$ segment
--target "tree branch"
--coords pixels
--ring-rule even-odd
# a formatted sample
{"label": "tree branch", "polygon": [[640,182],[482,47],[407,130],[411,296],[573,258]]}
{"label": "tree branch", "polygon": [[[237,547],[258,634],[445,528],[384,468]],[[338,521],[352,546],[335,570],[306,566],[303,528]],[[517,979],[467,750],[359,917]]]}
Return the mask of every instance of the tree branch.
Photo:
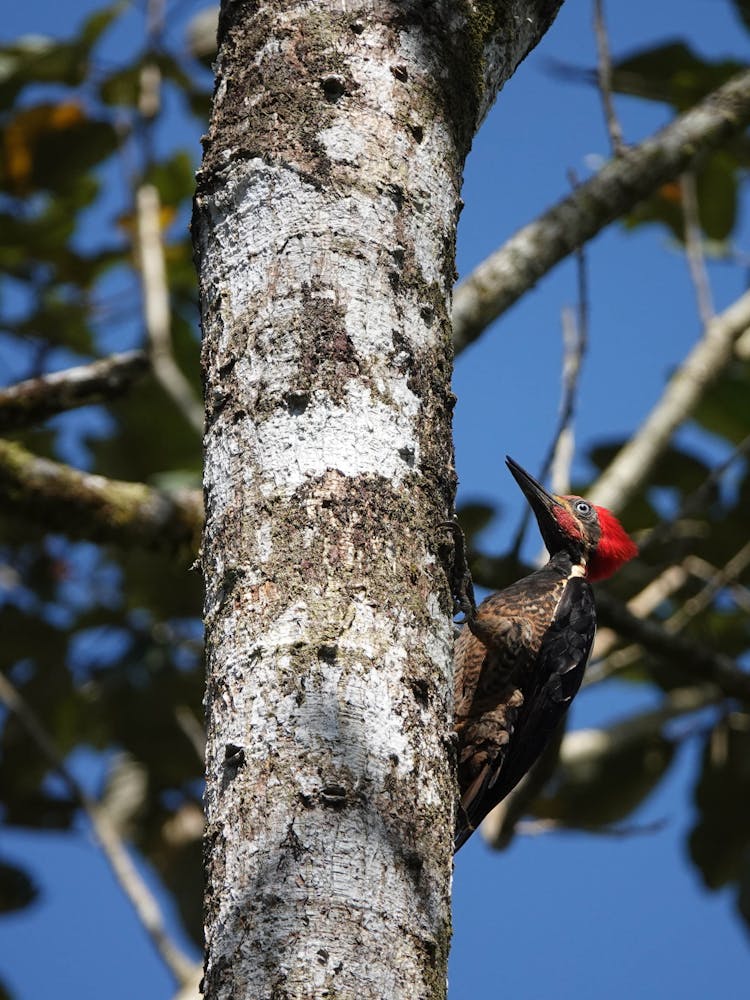
{"label": "tree branch", "polygon": [[203,517],[200,492],[192,490],[170,492],[152,488],[144,484],[114,480],[80,471],[69,466],[36,456],[18,444],[0,439],[0,505],[6,512],[42,523],[45,528],[59,530],[67,534],[92,540],[153,549],[184,550],[186,554],[197,551]]}
{"label": "tree branch", "polygon": [[[684,566],[669,566],[637,594],[627,602],[626,608],[635,616],[642,619],[647,617],[662,603],[683,587],[690,577]],[[610,665],[610,655],[620,638],[612,628],[597,628],[596,638],[592,654],[592,662],[586,672],[583,683],[584,687],[603,681],[616,672]]]}
{"label": "tree branch", "polygon": [[645,647],[649,652],[678,665],[683,672],[701,682],[715,684],[726,696],[736,698],[746,702],[750,701],[750,673],[741,670],[732,659],[696,642],[671,633],[662,626],[650,620],[638,618],[623,604],[604,592],[597,591],[597,615],[601,623],[614,629],[622,636]]}
{"label": "tree branch", "polygon": [[536,220],[520,230],[486,260],[455,290],[453,308],[454,347],[457,353],[475,340],[490,322],[497,318],[557,263],[656,190],[664,183],[678,176],[701,154],[720,146],[743,129],[750,120],[750,70],[738,75],[699,104],[643,143],[609,162],[594,176]]}
{"label": "tree branch", "polygon": [[152,184],[142,184],[136,194],[137,234],[138,255],[144,303],[145,319],[149,345],[149,355],[155,376],[189,423],[200,434],[203,430],[203,408],[195,394],[190,383],[174,360],[170,334],[171,314],[160,218],[160,199],[158,189]]}
{"label": "tree branch", "polygon": [[[588,346],[588,283],[585,251],[580,247],[576,254],[578,295],[577,316],[567,306],[562,313],[563,354],[562,371],[562,391],[557,425],[538,477],[543,482],[550,473],[553,493],[564,494],[570,491],[570,472],[574,451],[574,418],[581,370]],[[522,516],[510,551],[513,558],[517,560],[531,516],[531,508],[525,504]],[[575,178],[571,176],[571,181],[575,185]]]}
{"label": "tree branch", "polygon": [[176,945],[167,932],[160,906],[138,871],[108,814],[97,802],[90,798],[68,768],[41,722],[20,693],[5,675],[0,672],[0,700],[8,710],[14,713],[49,764],[64,782],[73,798],[89,819],[100,847],[120,887],[132,905],[142,925],[165,964],[179,983],[185,985],[193,981],[196,973],[196,964]]}
{"label": "tree branch", "polygon": [[635,435],[618,453],[587,494],[591,501],[617,512],[622,510],[647,477],[677,428],[691,413],[708,387],[732,357],[734,343],[746,329],[750,328],[750,292],[747,292],[723,313],[716,317],[705,329],[704,335],[670,379],[663,394]]}
{"label": "tree branch", "polygon": [[700,591],[684,603],[665,623],[665,630],[671,634],[675,634],[684,628],[692,619],[710,606],[719,591],[738,578],[750,563],[750,542],[747,542],[723,567],[714,569],[712,574]]}
{"label": "tree branch", "polygon": [[[563,362],[562,381],[563,387],[557,433],[549,453],[547,467],[550,472],[553,492],[560,494],[568,493],[570,489],[570,471],[574,450],[574,421],[581,370],[588,346],[589,327],[588,277],[585,251],[582,246],[576,253],[578,295],[577,316],[569,309],[563,310],[562,322],[563,334]],[[573,187],[577,184],[575,177],[571,176]]]}
{"label": "tree branch", "polygon": [[680,177],[680,184],[684,223],[684,244],[691,280],[695,290],[699,316],[703,327],[707,326],[715,314],[710,284],[705,264],[699,216],[695,176],[692,171],[687,171]]}
{"label": "tree branch", "polygon": [[149,370],[148,358],[141,350],[114,355],[94,362],[24,381],[0,390],[0,431],[5,432],[29,427],[61,412],[78,407],[108,401],[123,394]]}
{"label": "tree branch", "polygon": [[598,59],[597,78],[613,154],[618,157],[625,152],[626,148],[623,138],[623,132],[616,114],[612,94],[612,67],[609,43],[604,17],[603,0],[594,0],[593,17]]}

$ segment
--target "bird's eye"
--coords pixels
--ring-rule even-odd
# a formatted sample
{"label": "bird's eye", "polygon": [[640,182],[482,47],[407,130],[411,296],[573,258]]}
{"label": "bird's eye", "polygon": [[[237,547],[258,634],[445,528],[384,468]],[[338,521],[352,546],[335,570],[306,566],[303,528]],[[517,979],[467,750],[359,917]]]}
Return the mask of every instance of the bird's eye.
{"label": "bird's eye", "polygon": [[575,503],[575,508],[578,513],[585,516],[590,513],[591,509],[590,505],[586,501],[580,500]]}

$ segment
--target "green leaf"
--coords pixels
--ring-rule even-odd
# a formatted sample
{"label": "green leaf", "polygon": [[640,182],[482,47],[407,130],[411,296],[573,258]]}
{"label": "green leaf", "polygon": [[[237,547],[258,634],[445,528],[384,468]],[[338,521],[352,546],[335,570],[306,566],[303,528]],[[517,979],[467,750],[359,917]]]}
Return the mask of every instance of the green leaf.
{"label": "green leaf", "polygon": [[750,795],[750,721],[746,715],[735,713],[717,725],[705,742],[701,775],[695,790],[695,801],[699,815],[689,838],[690,855],[708,888],[715,889],[738,879],[743,869],[743,857],[750,847],[750,812],[747,808]]}
{"label": "green leaf", "polygon": [[194,88],[187,92],[187,98],[189,109],[194,116],[200,121],[207,122],[211,112],[212,102],[212,91],[196,89]]}
{"label": "green leaf", "polygon": [[16,98],[25,86],[34,83],[59,84],[77,87],[86,76],[86,64],[81,59],[79,50],[69,43],[59,42],[48,36],[30,35],[18,39],[11,45],[0,48],[0,108],[11,107]]}
{"label": "green leaf", "polygon": [[84,23],[79,34],[69,41],[60,42],[48,36],[30,35],[19,38],[11,45],[0,48],[0,107],[9,108],[24,87],[31,84],[61,84],[71,87],[78,87],[87,78],[90,67],[89,63],[91,50],[106,29],[127,6],[123,3],[116,3],[93,13]]}
{"label": "green leaf", "polygon": [[128,9],[129,5],[125,0],[119,0],[114,3],[92,13],[84,22],[76,41],[86,52],[90,51],[106,30],[118,17]]}
{"label": "green leaf", "polygon": [[660,733],[658,725],[649,726],[639,717],[612,726],[610,730],[584,730],[568,736],[550,792],[537,799],[532,810],[536,817],[554,819],[566,826],[587,829],[607,827],[622,821],[641,804],[662,779],[674,756],[674,745]]}
{"label": "green leaf", "polygon": [[[694,455],[675,445],[670,445],[662,454],[649,479],[649,486],[671,487],[683,493],[690,493],[703,483],[710,472],[709,466]],[[589,452],[590,459],[600,471],[610,464],[626,442],[617,441],[598,445]]]}
{"label": "green leaf", "polygon": [[749,931],[750,929],[750,849],[744,855],[741,864],[737,902],[738,911],[745,922]]}
{"label": "green leaf", "polygon": [[457,512],[458,517],[468,545],[471,545],[475,537],[489,525],[497,515],[497,509],[489,504],[478,501],[463,503]]}
{"label": "green leaf", "polygon": [[742,22],[746,28],[750,29],[750,0],[733,0],[733,6],[738,17]]}
{"label": "green leaf", "polygon": [[56,103],[41,103],[18,112],[4,124],[0,138],[0,186],[14,196],[25,196],[42,189],[68,194],[79,190],[81,176],[110,155],[118,147],[119,138],[115,129],[109,122],[88,118],[81,105],[74,100]]}
{"label": "green leaf", "polygon": [[98,87],[100,99],[107,105],[134,107],[138,105],[141,84],[142,62],[115,70],[100,82]]}
{"label": "green leaf", "polygon": [[[734,230],[737,219],[738,179],[741,163],[735,154],[726,149],[703,158],[695,176],[696,198],[698,209],[698,222],[705,237],[715,245],[710,248],[715,255],[726,252],[724,245]],[[659,223],[667,227],[677,243],[684,244],[685,226],[682,189],[679,181],[675,180],[662,185],[652,196],[639,203],[624,219],[625,227],[631,229],[647,223]]]}
{"label": "green leaf", "polygon": [[732,76],[746,68],[744,64],[735,60],[705,61],[683,42],[677,41],[662,44],[635,54],[618,62],[613,66],[612,85],[616,92],[671,104],[678,111],[684,111],[724,83]]}
{"label": "green leaf", "polygon": [[38,897],[38,889],[30,876],[22,869],[11,863],[0,860],[0,913],[7,913],[23,909],[30,905]]}
{"label": "green leaf", "polygon": [[707,430],[724,438],[734,444],[739,444],[750,432],[750,364],[733,361],[724,372],[718,381],[709,388],[693,413],[693,419]]}
{"label": "green leaf", "polygon": [[720,241],[726,240],[734,230],[737,212],[737,162],[729,153],[720,151],[708,158],[696,176],[696,192],[699,221],[704,234],[711,240]]}
{"label": "green leaf", "polygon": [[67,129],[56,132],[50,132],[40,137],[36,150],[32,180],[34,187],[60,192],[67,192],[73,190],[78,177],[98,165],[117,150],[119,143],[118,133],[112,124],[104,121],[89,120],[78,123]]}
{"label": "green leaf", "polygon": [[35,311],[21,322],[8,326],[19,337],[45,341],[50,344],[62,346],[82,355],[94,354],[94,341],[90,325],[89,306],[85,301],[65,299],[59,292],[53,290],[41,294]]}
{"label": "green leaf", "polygon": [[[184,150],[177,150],[171,157],[153,165],[145,178],[158,188],[163,205],[177,206],[186,199],[191,198],[195,189],[195,175],[196,167],[190,154]],[[191,258],[191,267],[194,274],[194,266]]]}

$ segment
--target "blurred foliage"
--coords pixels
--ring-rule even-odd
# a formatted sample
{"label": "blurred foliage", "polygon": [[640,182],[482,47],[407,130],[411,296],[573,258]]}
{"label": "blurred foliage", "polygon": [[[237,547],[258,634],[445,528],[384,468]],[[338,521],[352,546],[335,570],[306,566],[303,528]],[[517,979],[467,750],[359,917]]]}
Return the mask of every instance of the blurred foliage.
{"label": "blurred foliage", "polygon": [[[199,393],[197,297],[187,225],[201,133],[211,94],[210,62],[216,13],[208,11],[185,24],[186,48],[157,36],[113,63],[100,55],[101,47],[123,18],[139,16],[125,4],[113,4],[85,20],[68,40],[34,36],[0,47],[0,354],[13,381],[144,342],[135,239],[135,189],[147,180],[161,196],[176,359]],[[123,552],[70,541],[8,518],[0,526],[0,669],[12,680],[73,769],[85,750],[85,777],[98,776],[102,798],[124,835],[159,872],[195,942],[200,942],[201,751],[202,664],[199,579],[184,566],[141,552]],[[720,481],[699,457],[674,445],[663,455],[646,491],[634,498],[622,517],[627,527],[659,527],[639,559],[610,583],[613,591],[626,600],[672,565],[698,559],[709,576],[735,555],[747,539],[750,471],[743,456]],[[201,444],[192,427],[153,379],[113,404],[65,415],[19,437],[39,454],[91,467],[100,474],[161,485],[198,484]],[[567,756],[532,810],[569,828],[602,830],[629,819],[666,774],[680,743],[660,725],[637,718],[613,726],[599,752]],[[690,855],[708,887],[735,884],[740,914],[750,918],[749,716],[725,708],[699,736],[705,745],[696,787]],[[15,716],[0,716],[0,820],[5,826],[71,830],[80,811]],[[683,111],[740,68],[734,61],[705,59],[678,40],[636,54],[614,65],[614,90]],[[713,249],[730,254],[750,153],[745,136],[705,158],[695,170],[699,225]],[[738,658],[750,649],[750,568],[743,567],[681,629],[686,634]],[[750,435],[750,369],[736,360],[711,390],[693,416],[728,452]],[[491,504],[473,503],[461,508],[476,583],[496,589],[525,572],[514,555],[483,552],[481,534],[499,514]],[[680,243],[684,230],[681,187],[669,183],[632,213],[626,224],[659,223]],[[14,858],[0,861],[0,912],[31,906],[45,892]],[[686,683],[678,663],[664,664],[641,651],[626,672],[630,682],[665,692]],[[138,110],[144,69],[159,69],[163,114],[145,122]],[[691,571],[685,587],[663,601],[654,614],[664,622],[707,585],[706,577]],[[600,442],[589,457],[596,470],[605,466],[624,442]],[[740,22],[750,29],[750,4],[734,2]]]}
{"label": "blurred foliage", "polygon": [[[612,87],[615,92],[669,105],[677,113],[684,112],[746,67],[744,63],[728,59],[711,60],[703,58],[682,41],[672,41],[617,61],[613,64]],[[728,253],[737,220],[739,184],[750,163],[750,146],[745,135],[720,149],[704,155],[694,168],[699,226],[713,253]],[[676,240],[683,242],[685,229],[682,188],[678,180],[666,184],[652,197],[642,202],[628,217],[628,225],[635,226],[648,222],[660,223],[668,228]],[[747,10],[739,12],[746,18]]]}
{"label": "blurred foliage", "polygon": [[[173,315],[174,356],[200,395],[197,290],[187,225],[199,152],[212,85],[210,73],[181,43],[171,52],[164,37],[146,38],[142,12],[118,2],[85,19],[67,40],[33,35],[0,47],[0,353],[11,382],[145,342],[135,239],[135,193],[141,182],[153,183],[159,192]],[[98,780],[102,797],[126,839],[147,858],[173,894],[188,933],[200,944],[202,754],[194,736],[202,717],[201,587],[186,565],[144,553],[109,550],[47,534],[39,527],[5,519],[0,526],[0,632],[4,638],[0,667],[35,713],[59,752],[87,787]],[[185,486],[200,484],[200,437],[153,378],[118,402],[64,415],[19,437],[36,452],[127,480]],[[81,810],[15,716],[0,715],[0,819],[5,826],[67,831],[75,826]],[[44,897],[44,889],[17,859],[0,859],[0,912],[14,912]],[[138,110],[143,74],[158,67],[160,99],[171,115],[145,121]],[[128,17],[140,25],[142,44],[132,51],[111,40]]]}

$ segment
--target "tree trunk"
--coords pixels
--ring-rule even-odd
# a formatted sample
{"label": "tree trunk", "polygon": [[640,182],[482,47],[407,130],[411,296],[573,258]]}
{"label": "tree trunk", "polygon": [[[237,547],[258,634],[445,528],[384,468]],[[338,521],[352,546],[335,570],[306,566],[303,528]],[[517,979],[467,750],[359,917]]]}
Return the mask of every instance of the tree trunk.
{"label": "tree trunk", "polygon": [[444,996],[449,938],[454,785],[451,745],[451,602],[444,559],[451,551],[437,524],[451,515],[453,499],[450,299],[462,164],[476,126],[497,88],[546,27],[558,3],[236,2],[222,5],[214,110],[196,197],[194,235],[201,282],[206,403],[206,523],[203,550],[208,681],[206,995],[212,999],[345,997],[417,1000]]}

